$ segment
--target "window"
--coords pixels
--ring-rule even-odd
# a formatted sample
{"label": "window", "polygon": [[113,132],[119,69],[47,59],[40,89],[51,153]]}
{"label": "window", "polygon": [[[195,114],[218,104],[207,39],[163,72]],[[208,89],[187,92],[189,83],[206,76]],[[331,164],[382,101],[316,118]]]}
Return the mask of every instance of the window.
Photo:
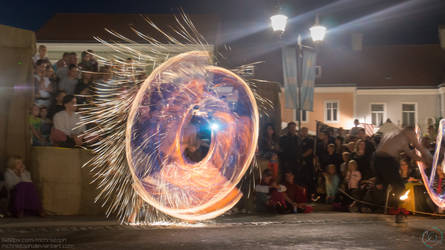
{"label": "window", "polygon": [[314,66],[315,72],[316,79],[317,78],[321,78],[322,74],[322,67],[320,66]]}
{"label": "window", "polygon": [[[300,111],[301,118],[301,122],[306,123],[307,123],[309,119],[308,115],[309,117],[309,111],[303,110]],[[298,122],[298,118],[297,116],[297,120]]]}
{"label": "window", "polygon": [[411,104],[407,103],[406,104],[402,104],[402,126],[415,126],[416,124],[416,104],[412,103]]}
{"label": "window", "polygon": [[339,120],[339,113],[338,108],[339,106],[338,101],[326,101],[325,104],[325,121],[328,122],[338,122]]}
{"label": "window", "polygon": [[385,104],[371,104],[371,116],[372,124],[378,127],[382,125],[384,123],[385,111]]}

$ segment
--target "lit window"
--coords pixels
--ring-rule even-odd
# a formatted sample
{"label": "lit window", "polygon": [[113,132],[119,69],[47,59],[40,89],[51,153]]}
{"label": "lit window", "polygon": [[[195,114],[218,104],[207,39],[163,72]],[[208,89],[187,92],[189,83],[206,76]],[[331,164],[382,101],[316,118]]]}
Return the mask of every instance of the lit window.
{"label": "lit window", "polygon": [[402,126],[413,126],[413,128],[416,124],[416,104],[402,104]]}
{"label": "lit window", "polygon": [[339,106],[338,101],[329,101],[325,102],[325,121],[328,122],[338,122],[339,120],[339,113],[338,108]]}
{"label": "lit window", "polygon": [[383,124],[385,115],[385,105],[383,104],[371,104],[371,116],[372,124],[379,127],[380,126]]}

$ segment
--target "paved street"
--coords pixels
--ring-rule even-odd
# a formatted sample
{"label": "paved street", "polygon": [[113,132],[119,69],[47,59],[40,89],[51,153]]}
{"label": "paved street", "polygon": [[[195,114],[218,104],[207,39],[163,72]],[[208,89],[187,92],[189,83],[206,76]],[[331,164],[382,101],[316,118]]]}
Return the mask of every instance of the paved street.
{"label": "paved street", "polygon": [[[283,215],[276,216],[238,215],[224,216],[215,220],[194,224],[172,224],[160,223],[156,225],[134,226],[120,225],[113,221],[98,218],[76,217],[54,217],[42,218],[6,219],[0,220],[0,232],[2,243],[2,248],[29,248],[37,246],[51,248],[100,249],[261,249],[418,249],[431,249],[424,245],[423,241],[434,249],[443,249],[444,247],[437,229],[445,231],[445,219],[415,216],[409,217],[406,223],[400,225],[394,224],[392,216],[369,214],[336,213],[332,212],[320,212],[311,214]],[[427,229],[431,233],[424,233]]]}

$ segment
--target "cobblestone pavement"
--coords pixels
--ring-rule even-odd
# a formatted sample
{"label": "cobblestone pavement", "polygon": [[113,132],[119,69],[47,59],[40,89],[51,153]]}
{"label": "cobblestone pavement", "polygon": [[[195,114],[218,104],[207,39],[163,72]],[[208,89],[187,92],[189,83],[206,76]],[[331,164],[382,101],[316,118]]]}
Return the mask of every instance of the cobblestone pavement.
{"label": "cobblestone pavement", "polygon": [[6,219],[0,220],[1,248],[36,248],[113,249],[268,249],[422,249],[445,249],[441,233],[445,230],[445,219],[440,219],[428,217],[412,216],[403,224],[395,224],[392,216],[372,214],[320,212],[318,213],[269,216],[259,215],[240,215],[224,216],[214,220],[194,224],[180,223],[176,224],[162,223],[151,225],[135,226],[121,225],[113,221],[100,218],[82,217],[56,217],[42,218]]}

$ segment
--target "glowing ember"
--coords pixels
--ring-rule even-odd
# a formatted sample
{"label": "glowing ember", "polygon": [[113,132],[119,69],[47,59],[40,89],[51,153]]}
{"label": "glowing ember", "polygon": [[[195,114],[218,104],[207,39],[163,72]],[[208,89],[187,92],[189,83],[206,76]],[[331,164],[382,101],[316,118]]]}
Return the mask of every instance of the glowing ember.
{"label": "glowing ember", "polygon": [[408,199],[408,195],[410,192],[410,190],[407,190],[400,198],[400,200],[404,201],[404,200]]}

